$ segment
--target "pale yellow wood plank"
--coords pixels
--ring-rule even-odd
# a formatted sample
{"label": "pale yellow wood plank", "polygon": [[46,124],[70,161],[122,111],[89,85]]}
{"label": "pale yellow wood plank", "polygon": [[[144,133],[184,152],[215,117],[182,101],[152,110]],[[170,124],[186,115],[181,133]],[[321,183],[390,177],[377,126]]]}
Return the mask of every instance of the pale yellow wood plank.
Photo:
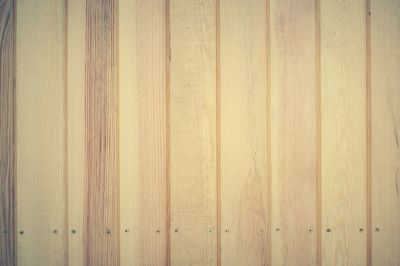
{"label": "pale yellow wood plank", "polygon": [[[17,77],[16,81],[17,91],[17,191],[17,228],[24,233],[19,235],[17,240],[18,248],[18,265],[65,265],[66,259],[65,212],[66,188],[64,183],[65,179],[65,125],[64,100],[64,1],[58,0],[44,0],[38,1],[20,0],[16,2],[17,10]],[[57,233],[52,232],[57,229]]]}
{"label": "pale yellow wood plank", "polygon": [[124,266],[136,265],[139,254],[138,245],[140,227],[138,221],[139,202],[137,197],[139,194],[139,180],[138,176],[139,170],[139,130],[138,125],[139,121],[137,101],[138,97],[136,59],[136,5],[135,1],[129,0],[121,0],[119,4],[119,75],[120,129],[120,220],[121,227],[120,252],[121,265]]}
{"label": "pale yellow wood plank", "polygon": [[267,71],[266,67],[267,57],[267,31],[266,0],[221,0],[220,5],[221,63],[220,67],[221,75],[221,210],[222,247],[221,254],[223,265],[267,265],[267,197],[267,114]]}
{"label": "pale yellow wood plank", "polygon": [[84,251],[83,243],[84,201],[85,175],[85,36],[86,14],[86,6],[85,1],[77,0],[68,0],[68,41],[67,45],[68,53],[68,79],[67,83],[68,87],[68,232],[69,236],[68,249],[69,265],[83,265],[84,261],[83,257]]}
{"label": "pale yellow wood plank", "polygon": [[216,245],[216,123],[216,11],[215,0],[171,0],[171,84],[170,90],[171,104],[170,130],[171,138],[170,164],[171,182],[171,255],[172,265],[216,265]]}
{"label": "pale yellow wood plank", "polygon": [[[321,103],[322,109],[321,142],[322,222],[322,259],[324,265],[366,265],[366,225],[367,221],[366,216],[366,171],[367,167],[366,144],[366,45],[366,2],[362,0],[351,0],[339,1],[321,0]],[[330,232],[325,231],[330,228]],[[360,232],[361,227],[364,231]]]}
{"label": "pale yellow wood plank", "polygon": [[120,1],[120,94],[121,112],[120,122],[121,168],[121,224],[123,228],[121,242],[121,265],[167,265],[167,239],[166,190],[166,56],[165,1],[154,0],[148,1]]}
{"label": "pale yellow wood plank", "polygon": [[271,127],[271,175],[272,249],[271,253],[272,265],[316,265],[317,255],[317,144],[317,121],[316,104],[317,98],[316,75],[316,1],[312,0],[299,1],[293,0],[274,0],[270,2],[271,26],[271,110],[272,114]]}
{"label": "pale yellow wood plank", "polygon": [[[394,265],[400,265],[400,136],[400,33],[400,0],[371,0],[371,59],[372,69],[371,73],[372,83],[372,173],[372,225],[373,229],[372,242],[372,259],[373,265],[385,266]],[[375,231],[377,227],[379,232]]]}

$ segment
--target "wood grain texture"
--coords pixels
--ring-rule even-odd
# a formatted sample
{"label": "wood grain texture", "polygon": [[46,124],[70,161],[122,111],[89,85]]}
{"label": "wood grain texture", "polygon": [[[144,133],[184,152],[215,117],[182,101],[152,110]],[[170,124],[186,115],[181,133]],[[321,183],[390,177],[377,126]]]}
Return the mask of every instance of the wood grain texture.
{"label": "wood grain texture", "polygon": [[170,0],[171,24],[171,78],[170,91],[171,107],[170,128],[171,146],[170,157],[171,193],[171,265],[215,265],[217,256],[216,243],[217,238],[216,231],[216,6],[214,0]]}
{"label": "wood grain texture", "polygon": [[15,109],[15,98],[16,94],[14,85],[15,73],[15,41],[14,6],[14,1],[8,0],[0,3],[0,104],[0,265],[16,265],[16,243],[15,224],[16,220],[15,213],[15,194],[16,190],[15,185],[15,117],[16,116]]}
{"label": "wood grain texture", "polygon": [[[400,91],[399,87],[400,81],[400,0],[371,0],[371,62],[372,68],[371,75],[372,83],[371,88],[372,106],[372,173],[372,238],[372,265],[400,265],[400,212]],[[379,229],[378,233],[375,228]]]}
{"label": "wood grain texture", "polygon": [[117,3],[112,0],[86,0],[86,60],[85,105],[86,178],[85,185],[85,225],[84,245],[85,249],[84,260],[84,265],[119,265],[119,203],[118,198],[119,194],[118,129],[118,110],[117,61]]}
{"label": "wood grain texture", "polygon": [[77,0],[69,0],[67,14],[67,56],[68,63],[67,74],[67,104],[68,112],[67,116],[68,148],[68,232],[69,236],[68,247],[68,255],[69,265],[79,266],[84,265],[84,250],[83,241],[84,215],[85,181],[85,82],[85,30],[86,22],[85,1]]}
{"label": "wood grain texture", "polygon": [[298,1],[294,0],[274,0],[270,2],[271,14],[271,110],[272,114],[271,127],[271,163],[272,219],[271,223],[272,231],[272,265],[315,265],[317,257],[317,146],[317,126],[316,103],[317,99],[316,76],[316,25],[315,0]]}
{"label": "wood grain texture", "polygon": [[237,0],[221,0],[220,5],[221,62],[220,66],[221,76],[221,203],[222,265],[267,265],[267,188],[267,142],[267,103],[266,36],[266,0],[258,0],[243,1]]}
{"label": "wood grain texture", "polygon": [[120,31],[120,98],[121,115],[120,119],[121,189],[121,223],[122,227],[121,248],[121,265],[167,265],[167,242],[169,231],[167,224],[167,213],[166,158],[167,154],[166,145],[166,48],[165,1],[154,0],[148,1],[136,0],[138,1],[120,1],[120,15],[119,19]]}
{"label": "wood grain texture", "polygon": [[43,0],[39,1],[21,0],[17,4],[16,33],[16,54],[17,118],[16,150],[17,180],[17,229],[24,233],[18,234],[17,240],[18,248],[18,265],[66,265],[67,248],[66,243],[66,214],[65,203],[66,199],[65,172],[66,149],[65,144],[65,122],[64,51],[64,0]]}
{"label": "wood grain texture", "polygon": [[322,252],[324,265],[366,265],[367,251],[366,233],[358,229],[366,230],[367,191],[366,180],[367,158],[366,153],[367,149],[366,94],[366,4],[364,0],[348,1],[335,1],[321,0],[321,102],[322,110],[321,119],[322,141],[321,145],[322,219]]}

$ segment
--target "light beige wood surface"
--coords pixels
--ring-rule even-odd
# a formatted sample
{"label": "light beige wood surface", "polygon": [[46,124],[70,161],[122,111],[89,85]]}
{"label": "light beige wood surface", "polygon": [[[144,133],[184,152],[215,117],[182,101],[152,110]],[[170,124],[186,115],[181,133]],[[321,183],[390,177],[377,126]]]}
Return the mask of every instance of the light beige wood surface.
{"label": "light beige wood surface", "polygon": [[317,77],[316,60],[316,1],[312,0],[299,1],[291,0],[277,0],[271,2],[271,109],[272,115],[271,126],[271,165],[272,219],[271,223],[272,251],[272,265],[316,265],[317,257],[317,156],[317,112],[316,108],[317,98],[316,75]]}
{"label": "light beige wood surface", "polygon": [[367,155],[366,74],[366,2],[361,0],[353,0],[337,1],[321,0],[321,105],[322,111],[321,116],[322,122],[321,127],[322,141],[321,145],[322,219],[322,259],[323,265],[367,265],[367,244],[366,240],[367,220],[367,184]]}
{"label": "light beige wood surface", "polygon": [[0,265],[202,265],[317,265],[382,266],[400,264],[400,88],[400,0],[109,0],[0,0],[0,223]]}
{"label": "light beige wood surface", "polygon": [[68,109],[67,118],[68,142],[68,219],[68,229],[65,233],[68,234],[68,259],[69,265],[84,266],[84,246],[83,242],[85,179],[85,136],[86,132],[85,123],[85,25],[86,23],[85,2],[80,0],[70,0],[68,3],[68,19],[67,23],[68,37],[66,41],[67,57],[67,105]]}
{"label": "light beige wood surface", "polygon": [[267,177],[267,68],[267,32],[266,1],[260,0],[241,1],[222,0],[220,7],[220,23],[221,44],[220,48],[221,62],[220,66],[221,74],[221,188],[221,251],[222,265],[266,265],[268,261],[268,251],[266,247],[268,234],[267,229],[268,217],[267,202],[268,198]]}
{"label": "light beige wood surface", "polygon": [[166,145],[166,67],[166,45],[165,2],[153,0],[151,1],[121,1],[119,22],[120,28],[120,100],[121,108],[120,127],[121,205],[121,265],[164,265],[167,260],[167,242],[169,231],[167,224],[167,199],[166,158],[167,154]]}
{"label": "light beige wood surface", "polygon": [[139,95],[137,87],[137,64],[135,64],[136,54],[136,29],[137,6],[135,1],[127,0],[122,0],[119,3],[119,79],[120,129],[120,216],[120,220],[121,244],[120,249],[121,265],[133,265],[137,260],[140,255],[138,245],[140,225],[134,221],[138,219],[139,207],[139,202],[137,197],[139,194],[139,152],[137,147],[139,147],[139,110],[136,99]]}
{"label": "light beige wood surface", "polygon": [[22,233],[18,235],[17,243],[18,247],[17,257],[18,265],[65,265],[67,252],[65,229],[66,225],[66,174],[65,167],[66,157],[65,136],[66,130],[65,126],[64,55],[63,49],[64,41],[64,1],[58,0],[44,0],[40,1],[20,0],[17,4],[17,19],[16,54],[17,118],[16,150],[17,180],[17,230]]}
{"label": "light beige wood surface", "polygon": [[216,144],[216,10],[215,1],[210,0],[190,1],[171,0],[170,5],[171,56],[170,113],[170,144],[171,204],[171,265],[215,265],[217,253],[216,248]]}
{"label": "light beige wood surface", "polygon": [[400,212],[400,86],[400,0],[371,0],[371,68],[372,126],[372,198],[372,264],[386,266],[393,265],[400,265]]}

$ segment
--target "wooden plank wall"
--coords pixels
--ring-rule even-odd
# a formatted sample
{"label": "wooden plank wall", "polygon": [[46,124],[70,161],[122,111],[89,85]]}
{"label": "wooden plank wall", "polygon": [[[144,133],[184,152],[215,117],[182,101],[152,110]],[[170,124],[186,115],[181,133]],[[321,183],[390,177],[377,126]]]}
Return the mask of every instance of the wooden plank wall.
{"label": "wooden plank wall", "polygon": [[400,36],[400,0],[394,0],[98,0],[2,0],[0,7],[0,265],[311,265],[400,265]]}

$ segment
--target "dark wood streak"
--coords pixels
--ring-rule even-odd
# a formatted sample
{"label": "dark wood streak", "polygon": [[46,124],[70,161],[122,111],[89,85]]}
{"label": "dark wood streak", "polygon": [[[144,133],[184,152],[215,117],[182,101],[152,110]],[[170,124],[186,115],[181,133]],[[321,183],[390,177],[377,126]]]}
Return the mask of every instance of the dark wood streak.
{"label": "dark wood streak", "polygon": [[86,197],[85,208],[84,259],[85,265],[119,265],[119,222],[118,189],[119,183],[118,168],[118,92],[116,74],[117,53],[116,49],[117,45],[116,16],[117,4],[112,0],[87,0],[86,5],[86,77],[85,100],[86,146],[86,172],[85,193]]}
{"label": "dark wood streak", "polygon": [[16,241],[15,232],[15,184],[14,180],[15,174],[15,91],[14,85],[15,69],[15,43],[14,38],[15,34],[14,21],[14,4],[13,0],[2,0],[0,3],[0,33],[1,37],[0,44],[0,231],[0,265],[16,265],[16,252],[15,245]]}

